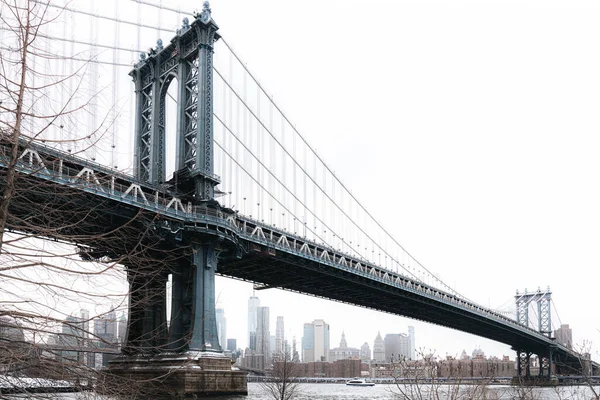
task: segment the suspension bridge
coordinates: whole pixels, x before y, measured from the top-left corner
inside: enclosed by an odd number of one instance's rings
[[[12,231],[65,239],[77,245],[83,260],[120,260],[126,266],[131,293],[127,340],[123,356],[112,363],[111,370],[116,376],[163,376],[164,368],[177,366],[181,374],[168,383],[187,393],[244,392],[246,383],[242,372],[232,371],[216,334],[214,279],[216,274],[256,283],[261,288],[280,288],[417,319],[485,337],[511,346],[518,354],[518,376],[528,377],[531,354],[539,355],[541,377],[548,379],[554,374],[582,370],[581,355],[552,339],[550,291],[517,295],[517,321],[467,299],[425,268],[363,207],[301,135],[222,36],[206,1],[202,9],[191,13],[149,2],[137,1],[126,4],[130,14],[115,4],[114,15],[99,13],[76,2],[59,5],[33,1],[34,6],[57,13],[63,21],[62,32],[40,29],[38,46],[31,58],[34,67],[56,72],[60,77],[77,76],[82,64],[92,77],[77,81],[31,76],[39,87],[47,78],[62,89],[26,97],[28,110],[57,109],[56,104],[68,104],[67,110],[88,107],[87,119],[79,119],[68,113],[57,113],[50,124],[25,118],[18,137],[6,129],[0,149],[0,166],[6,171],[16,167],[15,198],[8,209],[15,220]],[[179,23],[175,31],[145,24],[143,15],[148,9],[162,16],[170,12]],[[170,31],[171,41],[158,40],[152,48],[141,52],[148,30]],[[124,68],[133,81],[134,100],[122,100]],[[529,327],[528,306],[538,304],[538,327]],[[167,324],[166,280],[172,278],[171,316]],[[101,20],[115,25],[114,35],[101,35]],[[83,85],[92,96],[86,103],[77,95]],[[2,45],[10,48],[11,33],[3,29]],[[147,265],[145,259],[164,259],[166,266]],[[78,39],[81,28],[90,30],[86,40]],[[133,64],[121,53],[138,55]],[[85,215],[85,221],[73,221],[73,215]],[[124,44],[125,38],[136,38],[137,43]],[[83,27],[74,21],[88,17]],[[138,15],[128,21],[122,15]],[[113,73],[100,73],[105,66]],[[192,382],[179,387],[181,380]]]

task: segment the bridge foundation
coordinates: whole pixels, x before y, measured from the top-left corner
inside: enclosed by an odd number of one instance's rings
[[[123,397],[148,396],[155,398],[201,397],[218,395],[247,394],[247,384],[246,373],[233,369],[231,358],[223,354],[218,339],[215,312],[214,282],[217,263],[217,248],[214,240],[206,243],[191,243],[192,255],[170,269],[173,278],[170,324],[166,325],[166,275],[159,271],[148,271],[143,276],[138,268],[128,272],[131,293],[128,331],[122,355],[111,360],[98,387],[99,392]]]
[[[126,398],[138,397],[143,398],[160,398],[169,399],[176,398],[217,396],[247,394],[247,380],[245,371],[232,370],[232,359],[220,353],[189,351],[182,353],[164,353],[151,356],[121,356],[111,361],[108,370],[109,374],[104,375],[103,381],[97,386],[99,392]]]
[[[551,347],[547,354],[538,354],[538,374],[531,374],[531,357],[533,353],[522,350],[517,350],[517,374],[512,380],[513,385],[522,386],[553,386],[558,384],[558,379],[553,374],[553,351]]]

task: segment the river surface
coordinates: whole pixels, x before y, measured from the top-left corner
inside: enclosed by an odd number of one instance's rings
[[[299,384],[298,388],[299,394],[293,399],[298,400],[356,400],[379,399],[405,399],[474,400],[478,399],[495,400],[514,400],[518,399],[531,400],[581,400],[595,398],[591,389],[586,387],[573,387],[520,389],[508,386],[488,386],[484,388],[467,385],[458,387],[443,385],[436,386],[438,396],[433,396],[430,386],[419,386],[411,385],[395,387],[395,385],[379,384],[373,387],[354,387],[341,384]],[[210,399],[217,400],[266,400],[271,399],[259,383],[248,383],[249,396],[239,396],[217,397]],[[107,397],[89,393],[38,395],[26,398],[38,398],[57,400],[113,400]],[[12,396],[9,398],[18,399],[25,398],[21,396]],[[594,387],[595,392],[600,394],[600,387]]]

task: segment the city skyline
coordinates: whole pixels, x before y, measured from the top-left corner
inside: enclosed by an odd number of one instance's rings
[[[122,346],[121,330],[124,325],[124,315],[118,317],[115,309],[93,318],[89,318],[89,310],[82,309],[66,317],[60,325],[60,330],[38,343],[52,344],[56,341],[75,347],[82,346],[84,343],[74,343],[72,338],[77,337],[95,342],[104,347],[103,340],[116,346]],[[343,332],[338,346],[328,344],[328,357],[322,357],[322,361],[331,362],[347,359],[360,359],[364,362],[389,362],[387,344],[379,333],[371,343],[375,349],[377,338],[381,338],[381,359],[363,355],[370,352],[371,346],[368,341],[358,348],[348,345],[345,332]],[[445,355],[422,352],[418,352],[415,358],[405,354],[406,359],[417,360],[433,356],[437,360],[452,359],[499,359],[511,356],[492,354],[487,355],[481,347],[475,347],[471,349],[464,349],[460,354],[452,355]],[[237,346],[237,339],[227,337],[222,345],[223,351],[250,350],[249,355],[260,354],[254,350]],[[384,334],[386,340],[391,336],[399,336],[415,340],[415,335],[413,326],[407,326],[409,334]],[[286,336],[283,343],[289,351],[293,351],[295,344],[295,338],[290,342]],[[568,325],[564,325],[560,328],[568,333],[557,333],[557,337],[570,334]],[[329,330],[329,325],[322,320],[317,320],[304,325],[324,324]],[[258,307],[265,317],[268,312],[269,306]],[[16,329],[11,328],[14,332],[19,331],[21,336],[27,328]],[[298,359],[297,362],[311,362],[320,360],[310,360]],[[107,354],[104,364],[115,355]],[[0,332],[9,331],[0,324]],[[282,321],[284,316],[277,316],[276,321]],[[270,335],[271,342],[275,341],[276,336]],[[225,309],[220,309],[221,314],[225,314]],[[11,327],[13,322],[6,322]],[[9,321],[10,317],[2,317]],[[409,352],[415,349],[410,347]],[[71,351],[66,350],[66,355]],[[325,354],[325,347],[322,352]],[[271,352],[272,357],[276,356]],[[271,329],[265,327],[261,329]]]
[[[304,336],[307,331],[307,325],[322,324],[326,325],[328,343],[324,343],[325,347],[321,350],[326,361],[331,361],[331,356],[336,349],[339,354],[350,354],[354,357],[362,358],[363,348],[366,343],[369,352],[373,351],[373,360],[383,362],[390,358],[389,353],[401,354],[408,359],[417,359],[426,354],[434,354],[439,358],[451,357],[458,358],[465,352],[467,348],[453,354],[436,352],[435,346],[424,344],[420,348],[415,345],[416,337],[414,325],[407,325],[405,330],[394,332],[382,332],[378,329],[376,337],[364,340],[357,338],[349,346],[346,337],[346,332],[342,328],[340,346],[335,346],[336,339],[331,336],[331,325],[322,319],[317,319],[303,324],[302,332],[300,336],[300,358],[301,362],[312,361],[317,361],[312,358],[304,360],[303,344]],[[267,324],[264,318],[269,312],[270,306],[259,306],[261,301],[254,291],[248,299],[248,315],[254,314],[260,320],[261,330],[269,332],[273,326],[275,330],[275,335],[270,335],[271,348],[269,350],[270,357],[274,357],[278,348],[278,344],[291,346],[292,342],[297,338],[290,327],[287,332],[283,329],[285,316],[280,316],[271,315]],[[402,351],[389,350],[386,341],[391,335],[402,342]],[[376,341],[379,336],[381,340],[380,356],[375,356]],[[240,350],[250,349],[262,354],[256,347],[238,346]],[[501,358],[508,354],[491,354],[491,356]],[[473,351],[481,349],[481,345],[473,347]],[[227,336],[227,340],[232,339]]]

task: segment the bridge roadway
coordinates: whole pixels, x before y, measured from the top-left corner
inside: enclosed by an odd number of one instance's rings
[[[260,284],[265,288],[278,288],[408,317],[488,338],[509,345],[514,349],[545,356],[552,350],[554,363],[575,368],[580,365],[579,354],[530,328],[491,310],[449,293],[342,252],[241,215],[235,211],[221,207],[214,202],[195,207],[167,185],[156,186],[137,181],[133,177],[115,172],[109,168],[45,146],[32,145],[20,149],[18,192],[25,201],[11,202],[11,212],[23,221],[29,221],[13,228],[35,234],[36,219],[53,224],[46,214],[53,209],[55,218],[64,212],[64,197],[69,197],[69,208],[78,203],[82,209],[89,209],[98,233],[112,231],[115,227],[128,225],[132,232],[145,228],[150,235],[158,231],[162,238],[168,237],[172,243],[184,243],[192,237],[218,238],[221,251],[217,271],[220,275]],[[77,226],[91,227],[86,224],[75,224],[59,236],[72,235],[72,242],[82,246],[83,259],[99,259],[116,255],[114,250],[81,240]],[[9,149],[3,143],[0,147],[0,168],[6,169]],[[18,206],[28,202],[37,202],[45,206],[37,208]],[[174,245],[164,245],[163,249],[172,249]],[[125,244],[121,244],[122,251],[128,251]],[[43,235],[53,237],[44,230]],[[61,226],[65,221],[55,221]],[[154,251],[162,250],[153,245]]]

